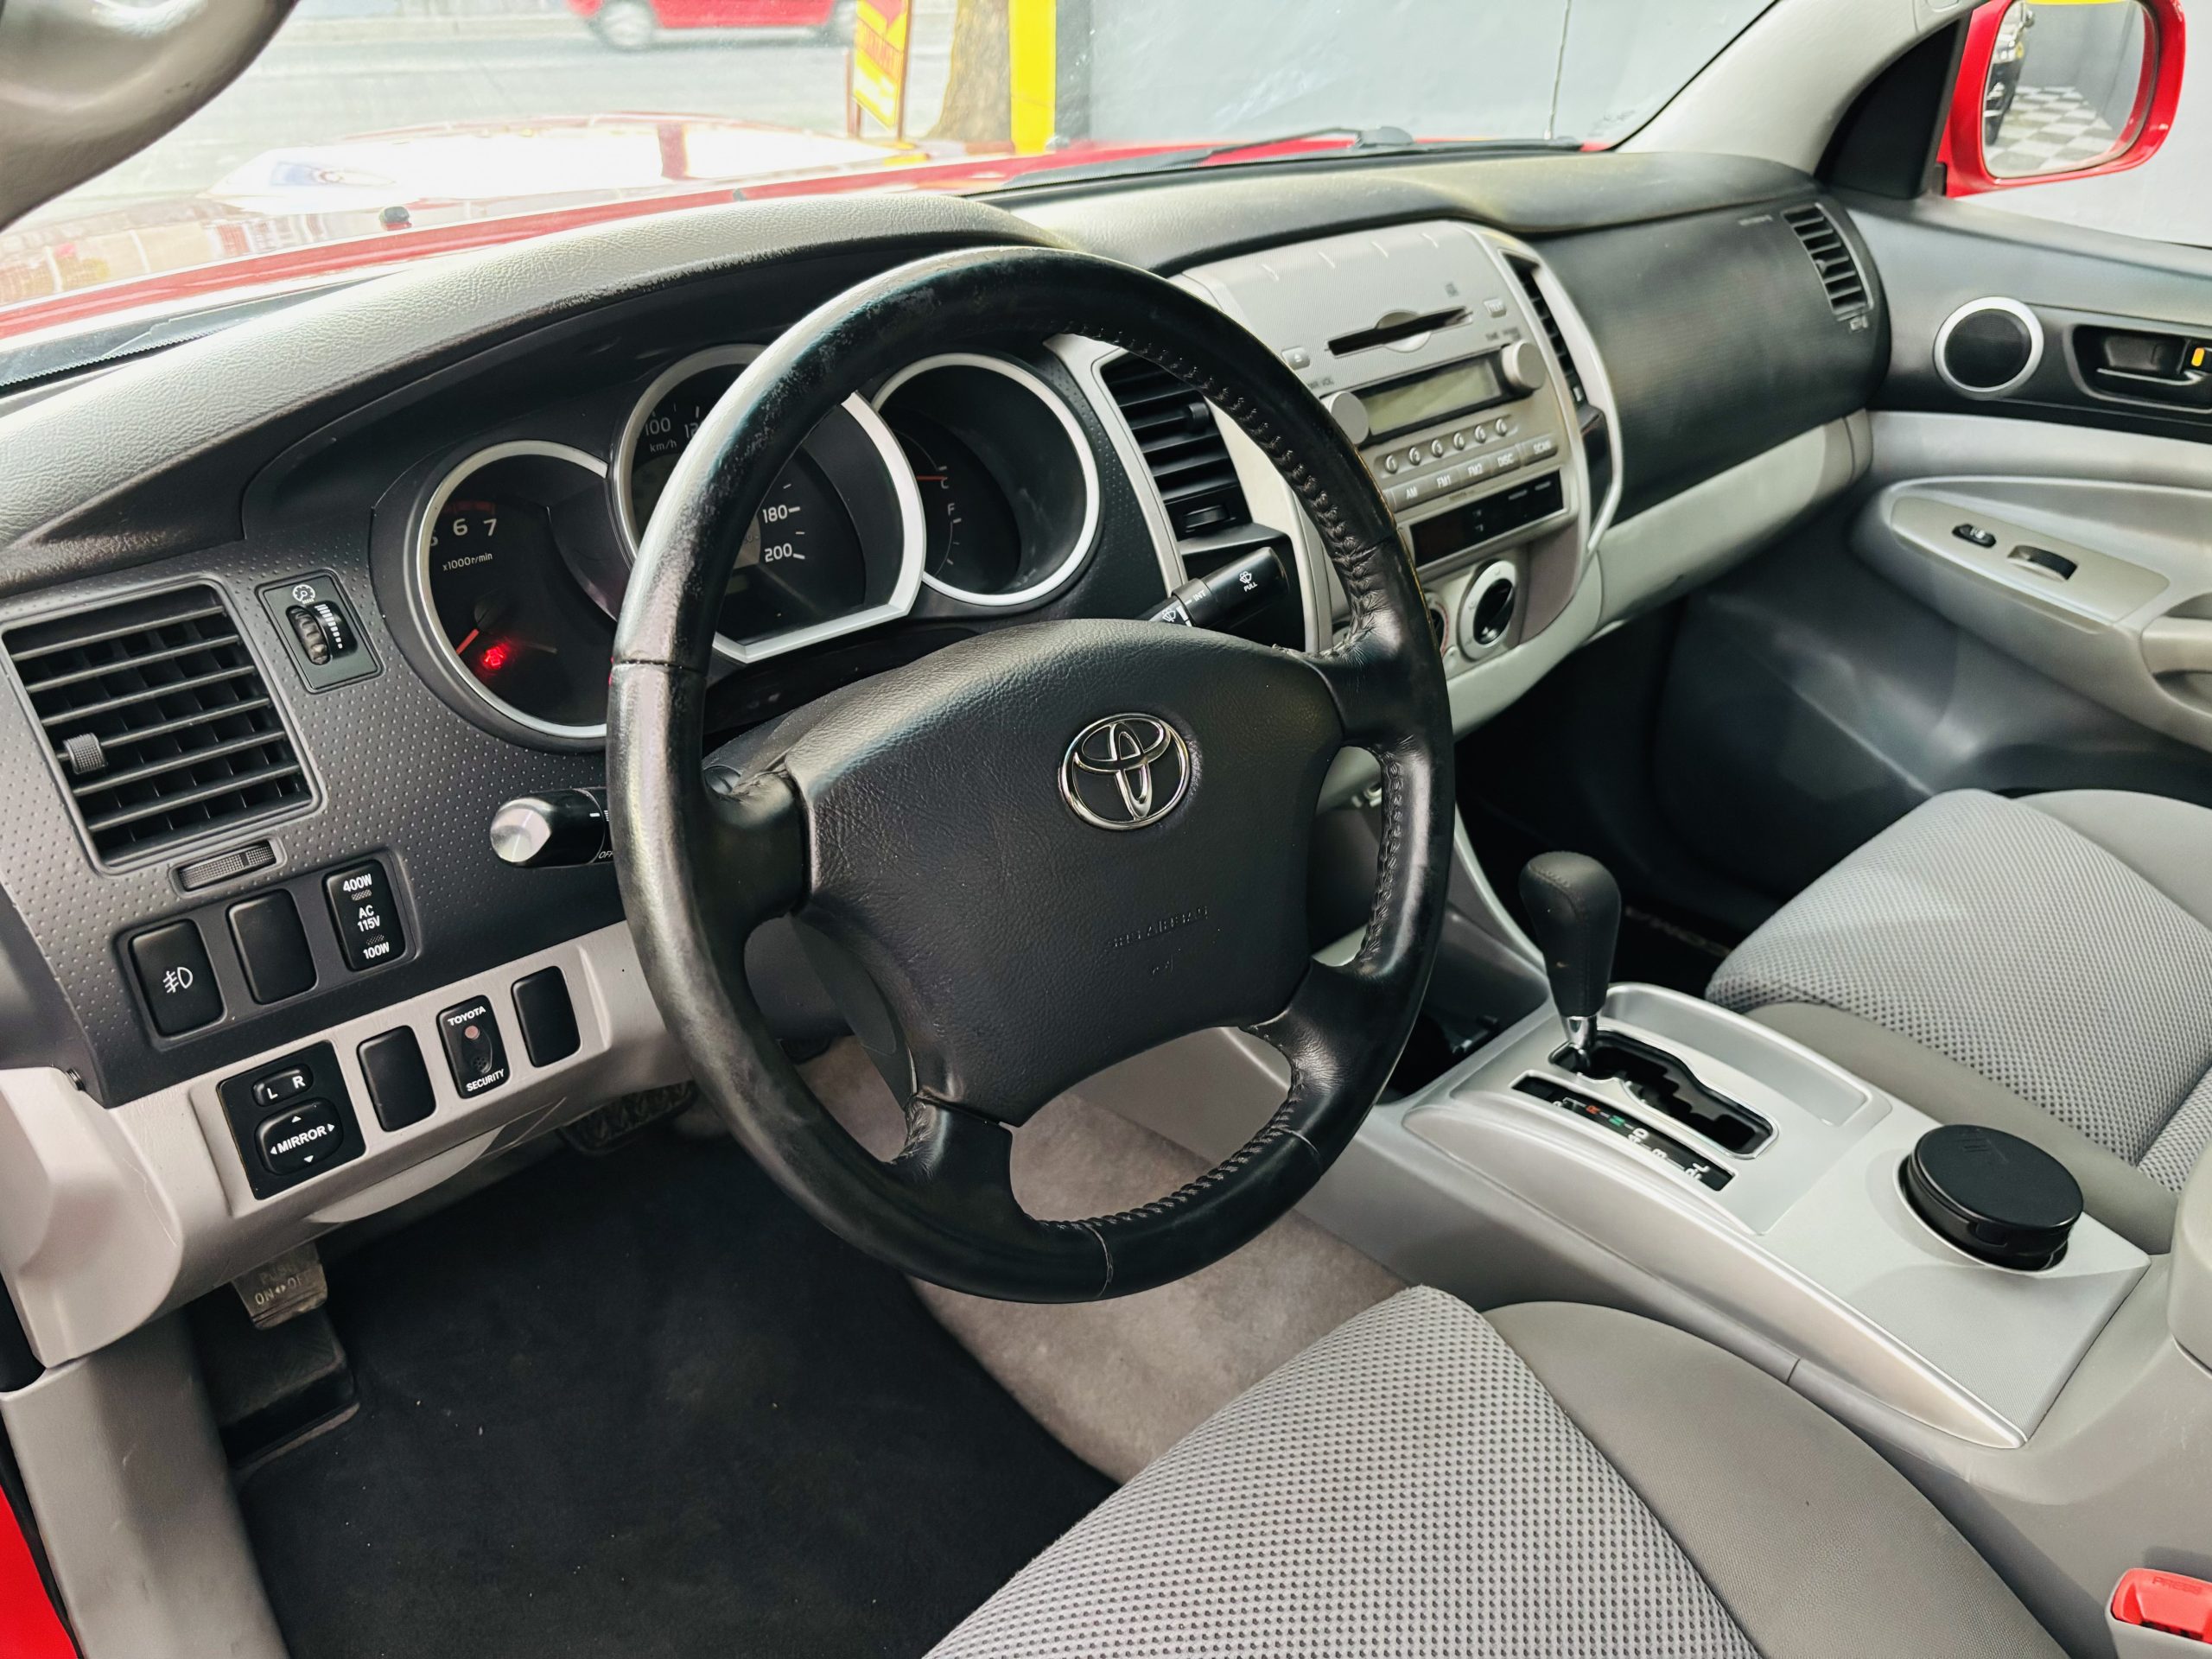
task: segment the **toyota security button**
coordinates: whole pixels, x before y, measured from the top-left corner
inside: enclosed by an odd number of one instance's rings
[[[448,1009],[438,1014],[439,1033],[456,1088],[464,1098],[475,1097],[505,1082],[510,1073],[501,1036],[488,999],[478,997]]]

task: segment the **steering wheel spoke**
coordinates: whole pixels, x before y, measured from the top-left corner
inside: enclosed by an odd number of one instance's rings
[[[787,779],[772,772],[728,783],[710,779],[706,799],[707,831],[699,874],[702,904],[734,931],[739,944],[765,921],[796,910],[806,894],[806,853],[804,823],[798,792]]]

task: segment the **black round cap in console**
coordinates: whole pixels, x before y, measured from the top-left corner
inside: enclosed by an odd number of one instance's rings
[[[2063,1165],[2033,1145],[2008,1133],[1974,1125],[1955,1124],[1938,1127],[1923,1136],[1903,1167],[1902,1184],[1911,1207],[1941,1236],[1962,1250],[1996,1265],[2031,1271],[2052,1266],[2063,1256],[2070,1230],[2083,1212],[2079,1185]]]

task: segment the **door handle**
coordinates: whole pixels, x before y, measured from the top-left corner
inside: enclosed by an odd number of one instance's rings
[[[2212,675],[2212,620],[2169,616],[2158,619],[2145,627],[2142,635],[2142,649],[2145,665],[2154,676],[2190,673]]]

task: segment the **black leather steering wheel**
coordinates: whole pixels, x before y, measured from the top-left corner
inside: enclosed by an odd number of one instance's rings
[[[709,414],[670,480],[639,553],[619,620],[607,719],[613,842],[630,925],[658,1007],[744,1147],[801,1204],[846,1239],[903,1271],[965,1292],[1016,1300],[1082,1300],[1144,1290],[1197,1270],[1250,1239],[1303,1196],[1351,1141],[1411,1033],[1441,927],[1453,818],[1448,699],[1415,579],[1389,513],[1356,454],[1302,384],[1258,340],[1192,296],[1145,271],[1067,251],[1014,247],[944,254],[904,265],[828,301],[755,359]],[[849,394],[924,355],[974,341],[1081,334],[1146,358],[1197,387],[1248,433],[1294,488],[1321,535],[1352,607],[1349,637],[1311,656],[1167,624],[1079,620],[1016,626],[972,639],[821,699],[724,755],[715,790],[702,772],[703,697],[718,609],[744,530],[806,435]],[[1019,1208],[1008,1185],[1013,1132],[1055,1095],[1111,1064],[1187,1032],[1246,1027],[1287,1057],[1292,1080],[1285,1103],[1235,1155],[1176,1193],[1131,1211],[1082,1221],[1038,1221]],[[853,969],[839,989],[856,1031],[878,1052],[903,1049],[913,1074],[905,1148],[887,1163],[867,1153],[813,1096],[767,1028],[740,966],[749,934],[774,915],[791,914]],[[1309,836],[1325,771],[1345,746],[1374,752],[1383,782],[1378,882],[1363,948],[1343,968],[1310,958],[1304,904]]]

